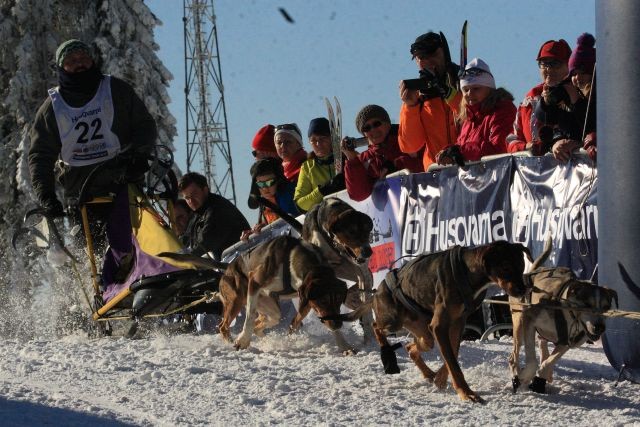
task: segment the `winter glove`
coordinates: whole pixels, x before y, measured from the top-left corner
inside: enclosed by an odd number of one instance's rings
[[[394,374],[401,373],[397,363],[397,358],[395,352],[397,348],[401,347],[402,343],[397,343],[393,345],[386,345],[382,346],[380,350],[380,354],[384,369],[385,374]]]
[[[436,160],[439,164],[445,158],[449,158],[456,164],[461,167],[465,165],[464,159],[460,151],[460,147],[457,145],[449,145],[438,154]]]
[[[130,159],[127,164],[126,167],[125,177],[128,182],[136,181],[140,180],[149,169],[149,164],[147,158],[139,156],[135,156]]]
[[[335,176],[328,182],[324,184],[318,186],[318,189],[323,196],[329,195],[345,189],[346,188],[345,183],[344,174],[340,173]]]
[[[60,201],[54,198],[43,203],[42,207],[45,211],[45,215],[52,218],[65,216],[65,213],[63,207]]]

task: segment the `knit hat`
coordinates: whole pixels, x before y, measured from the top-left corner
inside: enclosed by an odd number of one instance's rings
[[[382,106],[376,105],[371,104],[364,107],[357,114],[355,122],[357,130],[363,135],[362,127],[370,120],[374,118],[380,119],[382,122],[391,123],[390,118],[387,112]]]
[[[284,124],[276,126],[274,136],[274,141],[276,136],[281,133],[285,133],[290,135],[295,138],[298,143],[302,146],[302,136],[299,127],[294,122],[289,124]]]
[[[269,152],[276,152],[276,148],[274,142],[274,132],[275,128],[272,124],[268,124],[260,128],[254,137],[252,142],[252,146],[253,150],[257,150]]]
[[[484,86],[495,89],[495,81],[488,64],[479,58],[474,58],[466,65],[465,70],[460,80],[460,89],[470,85],[477,85]]]
[[[595,37],[588,33],[584,33],[578,37],[576,48],[569,59],[568,66],[569,64],[569,73],[572,75],[575,71],[580,70],[587,73],[592,74],[596,60]]]
[[[415,41],[410,48],[410,52],[412,55],[412,59],[416,56],[417,52],[422,52],[428,55],[436,51],[439,47],[443,47],[442,39],[440,35],[434,32],[430,31],[417,37]]]
[[[86,52],[91,57],[91,48],[85,43],[79,40],[75,39],[70,39],[60,44],[56,51],[55,57],[56,63],[59,67],[62,67],[65,57],[71,52],[80,50]]]
[[[538,61],[544,58],[549,58],[557,60],[563,62],[567,62],[571,54],[571,49],[568,44],[564,39],[557,40],[559,41],[552,40],[545,42],[541,47],[538,53],[537,58]]]
[[[325,136],[330,136],[331,134],[329,120],[323,117],[318,117],[320,118],[315,118],[311,120],[309,125],[308,132],[308,137],[310,138],[312,134],[320,135]]]

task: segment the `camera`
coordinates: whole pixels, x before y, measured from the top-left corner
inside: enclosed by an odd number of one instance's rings
[[[439,83],[437,76],[429,70],[427,68],[420,70],[420,78],[416,79],[409,79],[403,80],[406,88],[412,90],[417,90],[428,99],[439,97],[443,96],[443,91]]]
[[[567,106],[571,105],[571,100],[569,94],[564,85],[571,82],[566,79],[558,84],[547,89],[548,93],[547,97],[545,101],[550,105],[557,105],[563,102]]]
[[[360,147],[367,146],[368,142],[367,138],[363,137],[357,138],[349,137],[345,137],[345,147],[350,150],[355,150]]]

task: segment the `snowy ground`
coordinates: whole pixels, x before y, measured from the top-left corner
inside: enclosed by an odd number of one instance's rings
[[[83,335],[72,335],[56,339],[34,339],[26,341],[3,338],[0,348],[0,425],[159,425],[163,426],[184,425],[408,425],[640,425],[640,385],[624,381],[614,388],[616,373],[610,366],[599,343],[569,352],[561,362],[546,396],[526,391],[512,394],[506,365],[511,341],[464,342],[461,349],[461,364],[468,382],[487,402],[485,406],[460,401],[450,387],[442,392],[423,380],[403,349],[398,352],[402,372],[398,375],[384,375],[376,346],[369,346],[355,356],[341,356],[330,337],[315,320],[306,324],[302,332],[291,337],[278,330],[254,341],[248,351],[236,351],[217,335],[167,334],[159,331],[140,339],[111,338],[90,339]],[[432,367],[440,366],[436,353],[432,352],[425,358]],[[356,326],[346,331],[351,343],[359,339]]]

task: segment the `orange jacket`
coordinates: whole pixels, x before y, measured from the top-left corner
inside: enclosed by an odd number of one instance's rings
[[[425,147],[423,159],[424,171],[434,162],[436,155],[447,146],[455,143],[457,139],[457,129],[455,123],[455,117],[458,111],[462,95],[460,91],[455,91],[453,96],[446,100],[439,98],[434,98],[424,101],[416,106],[410,107],[403,103],[400,111],[399,130],[398,140],[401,151],[408,153],[414,153]]]

